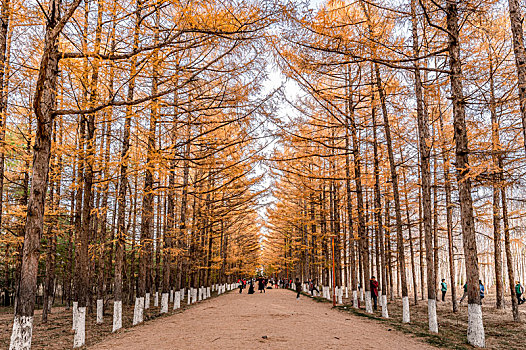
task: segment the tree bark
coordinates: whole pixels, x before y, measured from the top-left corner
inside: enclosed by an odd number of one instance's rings
[[[429,328],[430,332],[438,333],[438,324],[436,312],[436,306],[435,265],[432,252],[433,252],[432,220],[431,205],[431,182],[430,163],[431,149],[430,151],[431,140],[429,130],[429,118],[424,103],[421,78],[418,64],[415,60],[415,90],[417,98],[417,110],[420,162],[420,166],[422,197],[422,218],[424,229],[426,256],[427,287]],[[418,32],[416,14],[416,0],[411,0],[412,26],[413,50],[413,55],[418,56],[419,54]]]
[[[26,222],[24,230],[24,243],[21,268],[17,292],[17,302],[15,311],[14,322],[10,345],[10,350],[30,349],[32,334],[37,281],[39,251],[44,219],[44,210],[48,181],[54,112],[56,105],[56,94],[59,56],[57,40],[64,26],[79,5],[80,0],[75,0],[61,19],[60,14],[60,4],[58,0],[54,0],[50,4],[46,26],[44,46],[33,103],[33,106],[37,120],[37,126],[35,142],[33,149],[33,162],[31,180],[32,184],[29,195]]]
[[[6,127],[6,116],[7,104],[8,76],[6,79],[6,73],[8,69],[9,54],[8,51],[8,43],[10,12],[10,5],[9,0],[4,0],[1,2],[0,25],[0,141],[1,145],[0,152],[0,230],[2,227],[3,199],[4,187],[4,170],[5,156],[4,147]]]
[[[450,162],[449,160],[443,127],[443,115],[441,110],[439,110],[440,133],[442,136],[442,140],[441,144],[444,179],[444,188],[446,204],[446,221],[447,225],[448,247],[449,263],[452,304],[453,313],[458,311],[458,305],[456,295],[456,279],[455,274],[456,270],[454,253],[455,249],[453,238],[453,221],[452,217],[453,205],[451,197],[452,187],[451,189],[450,170]]]
[[[453,108],[456,163],[460,205],[461,221],[466,268],[468,296],[468,323],[467,340],[472,346],[485,347],[485,341],[481,303],[479,291],[479,274],[476,239],[471,192],[471,180],[469,170],[469,151],[465,115],[465,102],[462,87],[462,74],[459,35],[457,0],[447,0],[445,9],[447,20],[450,80]]]
[[[522,27],[523,17],[522,19],[520,4],[520,0],[508,0],[510,20],[513,43],[518,82],[518,89],[521,117],[524,142],[524,146],[526,150],[526,51],[524,41],[524,31]]]

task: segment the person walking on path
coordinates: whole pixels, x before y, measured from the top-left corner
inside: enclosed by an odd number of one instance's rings
[[[524,293],[524,287],[519,283],[521,282],[517,281],[515,286],[515,290],[517,297],[518,303],[519,305],[523,304],[526,300],[526,299],[521,297]]]
[[[480,302],[482,306],[482,301],[485,295],[485,293],[484,295],[485,290],[484,286],[481,280],[479,280],[480,296]]]
[[[243,288],[244,290],[244,283],[243,279],[239,279],[238,284],[239,282],[239,292],[241,295]]]
[[[447,290],[447,285],[444,278],[443,280],[442,278],[441,284],[442,300],[443,303],[445,301],[445,297]]]
[[[258,290],[259,290],[261,294],[262,292],[265,293],[264,280],[261,276],[258,280]]]
[[[378,285],[378,281],[376,281],[375,276],[372,276],[370,282],[371,298],[372,298],[374,303],[373,307],[376,312],[377,309],[378,289],[379,283]]]
[[[459,304],[461,304],[465,298],[466,298],[468,293],[467,292],[467,283],[465,283],[463,287],[463,295],[459,302]]]
[[[320,293],[315,284],[315,281],[309,279],[309,289],[311,293],[312,296],[314,296],[314,291],[316,291],[318,295]]]
[[[295,286],[297,294],[296,299],[299,299],[301,291],[301,283],[298,277],[297,279],[296,277]]]

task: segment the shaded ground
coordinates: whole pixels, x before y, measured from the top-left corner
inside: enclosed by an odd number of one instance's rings
[[[52,312],[48,317],[48,322],[45,324],[41,322],[42,310],[35,310],[32,349],[63,350],[72,348],[74,332],[71,330],[72,322],[71,310],[64,307],[53,307]],[[96,317],[95,313],[88,313],[86,321],[86,342],[88,346],[97,343],[112,334],[112,318],[113,304],[109,301],[104,310],[104,323],[100,325],[96,325]],[[12,308],[1,307],[0,310],[0,349],[8,349],[12,329],[13,313]],[[123,329],[118,332],[127,333],[132,326],[133,316],[133,306],[123,305]],[[157,318],[170,317],[167,315],[160,315],[160,307],[153,307],[145,311],[145,319],[147,323]],[[180,313],[187,308],[186,302],[181,304],[183,308],[174,312],[170,310],[171,315]]]
[[[428,332],[427,307],[427,301],[419,300],[417,305],[412,304],[414,299],[410,299],[411,307],[411,324],[402,324],[401,299],[389,303],[390,320],[382,319],[380,310],[373,315],[366,314],[364,309],[357,310],[347,305],[339,306],[340,311],[370,319],[403,332],[417,336],[427,343],[440,347],[450,349],[475,349],[466,343],[467,323],[467,303],[460,304],[458,313],[453,313],[451,302],[437,302],[437,313],[439,324],[439,335],[433,335]],[[483,317],[486,339],[486,348],[491,349],[526,349],[526,343],[526,305],[519,306],[522,322],[518,323],[512,322],[511,300],[506,300],[507,309],[497,310],[495,306],[495,296],[488,296],[483,303]]]
[[[330,309],[330,304],[316,302],[304,296],[298,301],[290,290],[267,290],[266,294],[257,293],[253,295],[241,294],[233,292],[212,300],[205,301],[181,314],[162,318],[120,334],[114,335],[91,348],[95,350],[110,349],[228,349],[379,349],[385,349],[388,343],[392,349],[398,343],[401,348],[410,350],[414,349],[424,350],[433,348],[407,335],[392,330],[380,323]]]

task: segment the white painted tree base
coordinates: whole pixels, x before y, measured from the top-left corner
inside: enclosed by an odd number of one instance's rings
[[[157,292],[155,292],[154,301],[154,307],[158,307],[159,305],[159,293]]]
[[[389,318],[388,307],[387,300],[387,296],[385,295],[381,295],[380,297],[381,302],[380,302],[382,309],[382,317],[385,318]]]
[[[180,292],[175,292],[174,295],[174,301],[173,310],[179,309],[181,306],[181,296]]]
[[[482,309],[481,305],[477,304],[468,304],[468,318],[467,339],[468,343],[476,347],[485,348],[485,335],[483,323],[482,313]]]
[[[136,325],[143,322],[143,317],[145,304],[145,300],[144,297],[138,297],[140,298],[136,298],[135,302],[134,311],[133,321],[133,325]]]
[[[78,310],[78,302],[74,301],[72,304],[72,330],[75,331],[76,327],[77,314]]]
[[[113,318],[113,323],[112,332],[114,332],[122,328],[122,301],[114,301]]]
[[[150,293],[146,293],[145,295],[144,302],[144,308],[145,310],[150,308],[150,300],[151,298]]]
[[[160,312],[162,313],[166,313],[168,312],[169,302],[169,293],[162,293],[161,298],[161,308]]]
[[[373,310],[371,300],[371,293],[370,291],[366,291],[365,294],[365,299],[366,313],[373,313]]]
[[[192,289],[189,289],[187,293],[187,305],[190,305],[191,303],[191,301]]]
[[[434,299],[428,299],[428,311],[429,327],[429,331],[433,333],[438,333],[438,323],[436,309],[436,300]]]
[[[97,314],[96,323],[98,324],[102,324],[103,322],[103,309],[104,301],[101,299],[97,299],[96,303],[97,307]]]
[[[207,286],[206,291],[207,298],[210,298],[211,296],[211,289],[212,288],[208,287]]]
[[[410,323],[410,310],[409,299],[406,295],[405,297],[402,297],[403,309],[403,317],[402,322],[405,323]]]
[[[353,298],[353,306],[354,308],[358,308],[359,303],[358,302],[358,292],[357,290],[353,290],[352,292]]]
[[[32,333],[33,323],[33,317],[29,316],[18,316],[18,315],[14,317],[12,333],[10,341],[10,345],[9,350],[31,350]]]
[[[86,311],[86,307],[78,307],[78,310],[76,316],[76,324],[74,337],[73,348],[77,348],[81,347],[85,345],[85,331]]]
[[[348,299],[349,298],[348,287],[345,287],[345,298]]]
[[[174,290],[170,290],[169,301],[171,303],[173,303],[174,299]]]
[[[192,293],[193,295],[193,303],[196,303],[197,302],[198,294],[198,289],[193,289]]]

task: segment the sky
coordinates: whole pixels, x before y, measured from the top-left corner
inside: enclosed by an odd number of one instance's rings
[[[294,101],[304,94],[298,84],[291,80],[286,78],[276,66],[272,62],[268,62],[267,69],[267,79],[263,84],[263,88],[261,96],[265,96],[272,91],[282,86],[286,98],[290,101]],[[297,111],[285,101],[281,100],[277,107],[277,117],[282,120],[288,120],[290,116],[296,115]],[[264,222],[266,219],[266,208],[275,200],[269,190],[264,196],[259,199],[259,204],[267,204],[261,206],[258,210],[258,214]],[[258,186],[258,189],[268,187],[271,189],[273,179],[268,175],[266,175],[263,180]],[[265,149],[265,153],[269,154],[278,147],[276,140],[266,140],[262,142],[271,142]],[[264,165],[261,164],[256,167],[255,171],[257,175],[268,174],[270,170]],[[325,0],[310,0],[310,8],[315,9],[319,7]],[[262,236],[266,234],[267,230],[264,226],[261,229]]]

